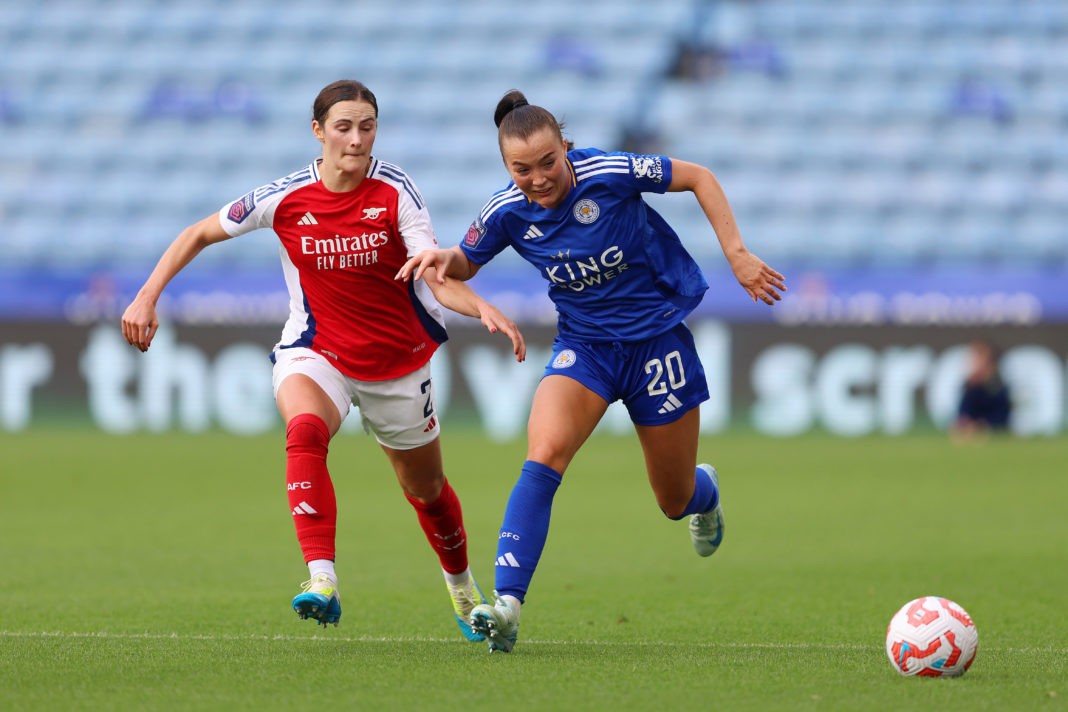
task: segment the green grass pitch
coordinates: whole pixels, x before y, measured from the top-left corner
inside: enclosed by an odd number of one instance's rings
[[[368,436],[342,436],[333,443],[331,467],[339,500],[339,571],[344,615],[340,627],[323,630],[294,616],[289,601],[306,575],[286,508],[282,434],[248,439],[220,434],[107,436],[80,430],[44,429],[0,436],[3,515],[0,521],[0,710],[548,709],[897,710],[1065,710],[1068,695],[1068,441],[1007,439],[956,447],[940,435],[844,440],[820,436],[778,440],[742,433],[705,439],[700,452],[720,470],[727,529],[723,547],[708,560],[693,554],[684,524],[663,518],[648,487],[636,438],[593,437],[574,462],[556,498],[549,541],[523,613],[519,642],[511,655],[494,654],[459,637],[436,562],[380,451]],[[975,664],[957,680],[905,679],[893,672],[882,648],[886,624],[900,604],[929,593],[961,602],[977,622],[981,642]],[[487,593],[491,588],[498,526],[524,451],[524,443],[494,444],[476,430],[445,429],[446,470],[464,505],[474,571]]]

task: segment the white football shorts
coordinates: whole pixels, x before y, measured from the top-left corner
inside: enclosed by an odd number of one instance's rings
[[[325,357],[308,348],[294,347],[274,350],[273,387],[276,398],[279,386],[286,377],[293,374],[302,374],[313,380],[333,402],[343,421],[353,404],[359,408],[365,430],[374,435],[379,443],[392,449],[409,450],[431,442],[441,434],[431,387],[431,368],[429,363],[402,378],[382,381],[363,381],[349,377],[342,373]]]

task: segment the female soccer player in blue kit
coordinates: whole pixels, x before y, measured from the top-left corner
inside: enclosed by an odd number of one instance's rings
[[[516,642],[520,609],[546,541],[553,498],[568,465],[613,401],[623,400],[634,423],[656,501],[666,516],[676,521],[688,515],[691,541],[700,556],[710,556],[720,544],[724,528],[716,470],[697,461],[700,403],[709,397],[703,369],[684,318],[698,305],[709,285],[671,227],[642,200],[641,192],[692,192],[702,208],[738,281],[752,298],[772,305],[786,288],[784,277],[746,249],[718,181],[706,167],[662,156],[570,148],[555,117],[513,89],[500,100],[495,113],[502,159],[513,181],[490,198],[458,247],[425,251],[409,260],[398,274],[398,279],[419,279],[427,268],[436,267],[439,282],[447,276],[466,281],[503,249],[511,247],[542,273],[559,316],[553,355],[534,396],[528,426],[527,459],[507,504],[498,544],[495,603],[475,606],[470,625],[488,638],[490,650],[510,651]]]

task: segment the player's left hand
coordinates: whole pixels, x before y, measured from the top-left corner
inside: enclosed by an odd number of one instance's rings
[[[786,291],[785,279],[783,275],[770,267],[754,254],[747,251],[731,260],[731,267],[740,284],[747,292],[754,302],[759,300],[771,306],[782,299],[782,292]]]
[[[490,333],[502,332],[512,340],[513,349],[517,362],[524,362],[526,353],[525,339],[517,326],[493,305],[483,301],[480,305],[480,320]]]

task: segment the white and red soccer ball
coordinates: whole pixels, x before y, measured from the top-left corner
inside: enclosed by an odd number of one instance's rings
[[[964,674],[973,662],[977,651],[978,635],[974,622],[965,610],[955,602],[942,597],[926,596],[907,602],[891,619],[887,629],[886,650],[892,666],[903,676],[956,677]]]

